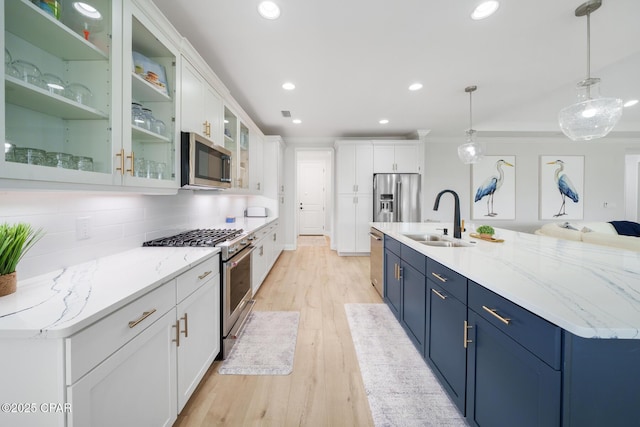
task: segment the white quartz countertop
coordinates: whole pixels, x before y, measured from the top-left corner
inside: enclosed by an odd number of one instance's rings
[[[462,240],[475,242],[472,247],[433,247],[422,244],[403,235],[414,233],[442,233],[438,228],[446,227],[452,232],[452,224],[422,223],[370,223],[373,227],[434,260],[456,271],[486,288],[521,306],[554,324],[578,336],[588,338],[607,338],[640,339],[640,253],[602,246],[500,229],[496,229],[496,237],[504,239],[504,243],[493,243],[471,238],[468,233],[463,233]]]
[[[219,248],[141,247],[55,271],[19,282],[16,293],[0,298],[0,338],[57,338],[69,336],[108,314],[116,310],[218,253]]]

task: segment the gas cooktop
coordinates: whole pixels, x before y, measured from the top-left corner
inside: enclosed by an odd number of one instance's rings
[[[143,243],[143,246],[174,247],[184,247],[188,246],[197,247],[212,247],[224,242],[230,241],[239,236],[243,235],[243,229],[196,229],[171,236],[152,240]]]

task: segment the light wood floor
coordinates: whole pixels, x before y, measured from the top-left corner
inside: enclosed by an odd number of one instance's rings
[[[293,372],[287,376],[258,376],[218,375],[219,360],[214,363],[174,425],[179,427],[238,426],[374,426],[364,389],[344,309],[344,303],[382,303],[381,298],[369,282],[369,257],[340,257],[327,246],[320,246],[316,240],[306,242],[302,236],[297,251],[284,251],[257,294],[254,310],[273,311],[301,311]]]

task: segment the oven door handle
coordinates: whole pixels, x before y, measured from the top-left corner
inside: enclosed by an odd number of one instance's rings
[[[253,246],[249,246],[249,250],[245,249],[240,253],[245,252],[241,257],[237,259],[233,258],[228,263],[228,269],[231,270],[238,266],[238,264],[253,252],[254,248]]]

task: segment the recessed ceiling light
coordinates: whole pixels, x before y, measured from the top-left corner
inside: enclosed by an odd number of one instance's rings
[[[633,99],[624,103],[624,107],[630,107],[635,105],[638,104],[639,100],[637,99]]]
[[[388,124],[389,122],[389,120],[387,119],[383,119],[379,120],[379,123],[382,124]]]
[[[294,119],[291,121],[295,124],[300,124],[303,122],[299,119]]]
[[[499,6],[499,2],[496,0],[488,0],[490,1],[485,1],[478,5],[470,16],[474,20],[479,20],[484,19],[490,16],[498,10]]]
[[[411,91],[415,91],[419,90],[423,88],[423,85],[420,83],[414,83],[410,85],[408,89]]]
[[[81,14],[90,18],[95,19],[101,19],[102,17],[101,13],[97,9],[90,5],[86,3],[82,2],[74,2],[73,5],[76,10]]]
[[[296,86],[293,83],[289,82],[285,82],[282,86],[283,89],[288,90],[294,90]]]
[[[279,6],[275,3],[271,1],[263,1],[258,5],[258,10],[261,16],[266,19],[272,20],[277,19],[280,15],[280,10]]]

